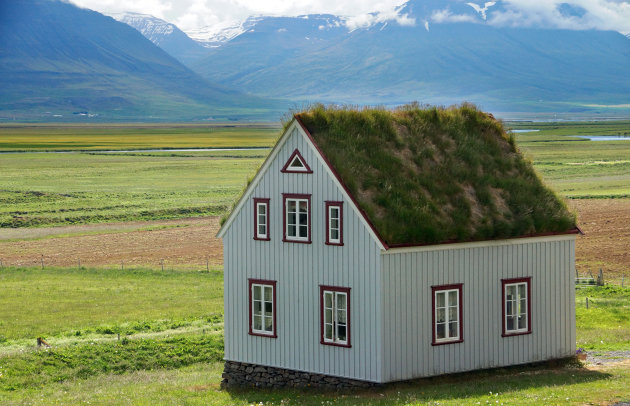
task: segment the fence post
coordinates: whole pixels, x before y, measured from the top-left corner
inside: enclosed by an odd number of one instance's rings
[[[604,281],[603,272],[602,268],[600,268],[599,273],[597,279],[597,284],[598,286],[602,286],[604,285]]]
[[[589,307],[589,301],[587,296],[586,298],[586,309],[590,308]]]
[[[42,253],[41,256],[41,269],[44,269],[44,257]]]
[[[124,270],[124,261],[121,261],[121,270]]]
[[[209,272],[209,260],[207,255],[206,258],[206,271]]]
[[[80,271],[81,267],[81,261],[79,257],[78,259],[78,268]]]
[[[163,273],[164,270],[164,261],[165,260],[161,259],[161,267]]]

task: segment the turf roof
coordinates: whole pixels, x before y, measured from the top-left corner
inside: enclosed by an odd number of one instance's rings
[[[472,105],[465,105],[447,108],[421,108],[416,105],[409,105],[393,110],[374,108],[327,107],[318,105],[295,115],[305,127],[384,241],[390,246],[406,244],[426,244],[443,242],[484,240],[570,231],[576,228],[575,217],[555,194],[543,184],[531,165],[518,151],[512,137],[507,135],[501,123]]]

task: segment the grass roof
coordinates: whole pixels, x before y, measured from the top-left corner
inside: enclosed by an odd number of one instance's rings
[[[576,227],[575,216],[569,212],[564,202],[543,184],[531,165],[519,152],[512,137],[507,135],[501,123],[493,117],[468,104],[447,108],[422,108],[414,104],[391,110],[372,108],[328,107],[318,105],[295,115],[306,128],[385,242],[391,246],[402,244],[427,244],[439,242],[483,240],[568,231]]]

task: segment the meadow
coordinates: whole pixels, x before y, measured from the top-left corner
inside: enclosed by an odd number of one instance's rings
[[[578,363],[516,367],[426,379],[355,392],[335,392],[304,390],[220,390],[223,350],[223,269],[217,260],[208,270],[198,262],[184,269],[160,269],[158,264],[121,269],[105,265],[98,267],[10,267],[0,264],[0,404],[344,404],[533,404],[607,404],[629,400],[630,369],[628,361],[586,368]],[[19,243],[27,249],[43,242],[58,241],[57,247],[68,246],[70,241],[82,250],[89,236],[94,248],[100,239],[115,243],[115,236],[126,234],[119,244],[137,241],[141,233],[170,237],[170,232],[195,228],[189,224],[143,222],[204,216],[218,216],[232,204],[265,157],[279,133],[279,126],[151,125],[62,125],[1,126],[0,151],[29,151],[25,153],[0,154],[0,241],[0,261],[9,244]],[[630,132],[630,122],[606,123],[507,123],[512,128],[541,130],[516,135],[517,143],[544,179],[564,197],[594,199],[612,198],[625,203],[630,195],[630,141],[593,142],[570,135],[616,135]],[[577,345],[592,354],[630,350],[630,289],[617,286],[584,288],[576,292]],[[107,155],[99,150],[218,148],[267,147],[255,150],[121,152]],[[51,347],[36,348],[36,337],[43,337]],[[86,231],[74,225],[106,228]],[[216,225],[199,229],[206,235]],[[41,153],[52,150],[70,153]]]

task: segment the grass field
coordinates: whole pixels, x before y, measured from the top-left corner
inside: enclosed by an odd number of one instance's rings
[[[627,387],[630,383],[630,369],[626,363],[601,369],[585,368],[576,364],[509,368],[402,383],[360,392],[341,392],[285,390],[273,391],[219,391],[222,365],[222,272],[187,272],[140,270],[122,272],[118,270],[48,270],[5,268],[0,273],[0,283],[4,288],[0,303],[3,336],[0,340],[0,404],[71,404],[81,403],[104,404],[249,404],[262,402],[266,404],[449,404],[576,404],[609,402],[627,399]],[[590,288],[578,292],[578,344],[589,351],[606,350],[630,350],[627,305],[630,288]],[[37,350],[34,339],[42,335],[53,348]],[[592,304],[587,311],[579,305],[587,295]]]

